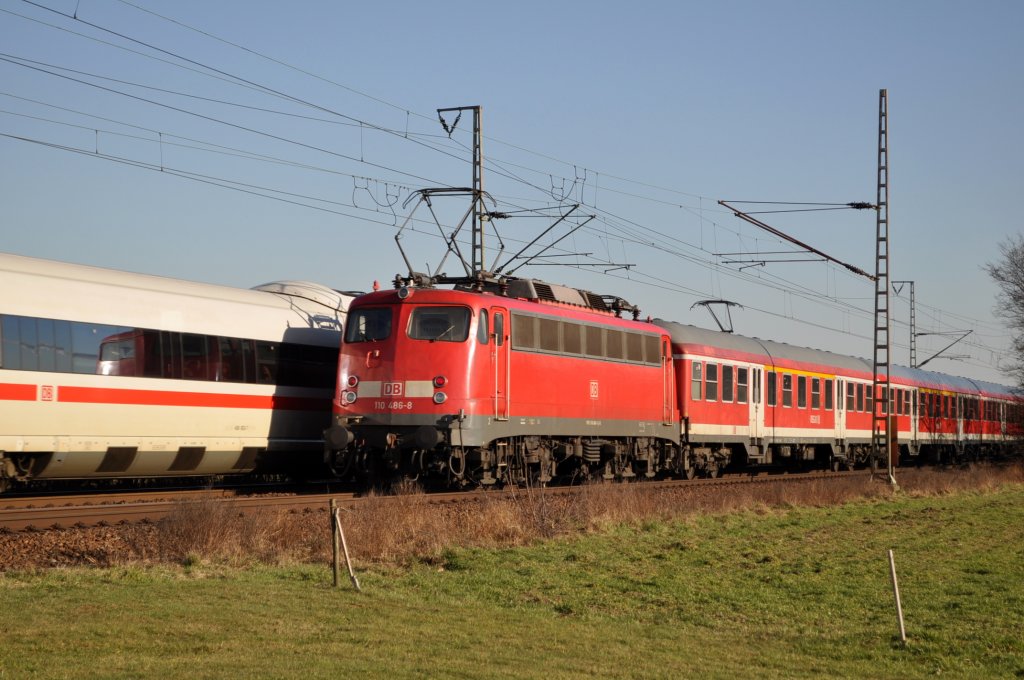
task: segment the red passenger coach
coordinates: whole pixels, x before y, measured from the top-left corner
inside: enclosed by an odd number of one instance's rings
[[[654,475],[679,438],[677,401],[668,334],[653,324],[619,318],[620,313],[634,308],[618,299],[530,280],[515,279],[501,285],[449,290],[409,287],[361,296],[352,305],[341,354],[334,424],[328,434],[328,458],[340,471],[354,464],[372,476],[384,470],[415,476],[424,471],[457,484],[536,481],[546,482],[555,477]]]

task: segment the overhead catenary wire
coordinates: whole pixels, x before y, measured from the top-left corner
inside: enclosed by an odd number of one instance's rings
[[[684,242],[678,241],[674,235],[665,234],[659,237],[652,239],[648,239],[641,236],[641,231],[646,234],[647,225],[634,222],[634,229],[621,230],[621,225],[618,224],[614,217],[609,217],[610,214],[600,215],[599,219],[605,220],[605,226],[614,225],[611,232],[605,231],[603,234],[595,228],[594,233],[604,238],[614,237],[621,238],[626,242],[634,242],[649,247],[659,247],[655,244],[665,244],[674,245],[673,250],[677,251],[673,256],[681,256],[685,258],[691,258],[690,261],[697,261],[706,260],[701,265],[715,268],[716,264],[706,262],[707,258],[702,255],[694,256],[685,254],[679,249],[679,245]],[[682,195],[699,196],[696,194],[686,194],[686,192],[682,192],[641,182],[637,182],[623,178],[617,178],[623,181],[630,182],[640,186],[645,186],[656,189],[660,191],[672,191]],[[521,177],[517,177],[515,173],[508,173],[508,178],[512,181],[516,181],[526,185],[537,191],[543,192],[545,188],[535,183],[527,183],[523,182]],[[770,277],[764,275],[764,272],[759,272],[759,276],[752,276],[743,280],[762,280]],[[694,210],[694,209],[669,202],[663,202],[667,205],[675,206],[683,210]],[[642,200],[660,200],[638,195],[633,196]],[[715,229],[725,229],[723,225],[712,223],[711,223]],[[616,176],[610,173],[602,173],[607,177],[612,178],[616,178]],[[780,281],[780,286],[785,286],[784,280],[777,277],[773,277]],[[553,158],[555,157],[540,155],[558,162],[565,162]],[[698,248],[698,251],[706,255],[708,251],[702,248]],[[602,186],[602,191],[611,191],[614,190]],[[63,16],[78,19],[60,12],[56,12]],[[31,5],[40,6],[38,3],[30,2]],[[694,246],[686,243],[685,247],[689,248]],[[730,276],[735,276],[731,271],[726,273]],[[402,110],[408,112],[406,108],[398,107]],[[514,147],[527,151],[529,151],[521,147]],[[391,171],[397,171],[393,168],[387,168]],[[421,181],[426,182],[430,180],[422,179]],[[442,184],[439,181],[434,184]],[[502,140],[492,140],[500,142]],[[245,49],[243,46],[239,49]],[[346,87],[339,84],[337,84],[342,87]],[[738,232],[732,232],[738,235]],[[260,89],[256,91],[264,91]]]

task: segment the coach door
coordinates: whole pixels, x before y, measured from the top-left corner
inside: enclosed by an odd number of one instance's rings
[[[663,387],[663,414],[662,423],[667,425],[673,423],[673,406],[675,402],[675,388],[674,381],[675,377],[670,344],[668,340],[661,338],[661,356]]]
[[[493,328],[493,340],[491,344],[492,364],[494,375],[494,391],[493,395],[494,409],[494,417],[499,420],[507,420],[509,416],[509,355],[510,349],[509,316],[507,310],[503,308],[492,308]]]
[[[834,381],[834,389],[836,390],[834,403],[835,411],[835,439],[841,442],[846,440],[846,419],[847,415],[846,406],[846,381],[842,379],[838,378]]]
[[[762,400],[761,393],[762,391],[763,369],[755,367],[740,370],[749,370],[749,381],[750,387],[748,396],[749,404],[749,436],[752,442],[755,442],[762,437]]]

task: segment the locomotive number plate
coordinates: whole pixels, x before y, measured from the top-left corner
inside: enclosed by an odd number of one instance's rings
[[[411,410],[413,407],[413,402],[409,401],[395,401],[375,400],[373,403],[375,410],[384,411],[392,411]]]

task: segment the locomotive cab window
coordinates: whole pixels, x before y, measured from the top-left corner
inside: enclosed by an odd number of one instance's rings
[[[485,345],[489,343],[489,334],[488,311],[484,309],[480,310],[477,328],[477,339],[480,344]]]
[[[407,333],[410,338],[419,340],[453,342],[461,342],[467,339],[468,335],[470,310],[465,307],[415,307],[410,316]]]
[[[386,339],[391,335],[392,317],[392,310],[388,308],[359,308],[348,313],[348,319],[346,325],[344,342],[351,343],[377,341]]]

